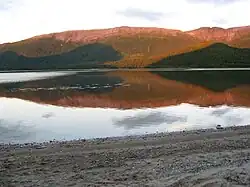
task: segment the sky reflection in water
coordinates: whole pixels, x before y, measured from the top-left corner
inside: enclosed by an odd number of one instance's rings
[[[22,143],[34,141],[40,142],[54,139],[61,140],[65,139],[68,140],[80,138],[90,138],[150,133],[214,127],[219,124],[224,126],[241,125],[245,125],[250,124],[250,108],[247,102],[250,98],[250,82],[248,78],[248,72],[242,73],[241,78],[222,80],[221,84],[218,83],[221,72],[217,74],[209,73],[202,74],[196,73],[193,78],[188,79],[186,74],[182,74],[177,77],[172,73],[130,72],[112,72],[88,73],[75,74],[64,72],[38,73],[0,74],[0,126],[0,142],[9,143]],[[213,77],[208,79],[211,81],[197,77],[204,77],[204,75]],[[233,73],[228,72],[222,77],[230,77]],[[233,103],[235,106],[226,106]],[[77,89],[80,87],[85,89]]]

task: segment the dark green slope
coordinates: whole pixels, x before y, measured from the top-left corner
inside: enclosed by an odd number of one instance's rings
[[[106,67],[105,62],[112,61],[116,61],[121,59],[122,55],[118,52],[111,46],[98,43],[90,44],[79,47],[69,52],[64,53],[56,55],[47,56],[41,57],[27,57],[22,55],[18,55],[17,53],[10,51],[6,51],[0,54],[0,70],[18,70],[22,69],[31,70],[46,69],[81,68],[95,68]]]
[[[148,67],[153,68],[189,68],[217,68],[244,67],[250,67],[250,49],[248,48],[234,48],[222,43],[215,43],[205,48],[190,52],[181,54],[180,55],[170,56],[148,66]]]

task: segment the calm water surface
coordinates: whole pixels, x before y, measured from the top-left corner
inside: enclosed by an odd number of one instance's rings
[[[139,134],[214,127],[218,124],[225,126],[250,124],[250,70],[190,71],[162,71],[158,70],[149,72],[145,71],[101,71],[83,72],[79,71],[47,72],[0,73],[0,143],[22,143],[35,141],[37,142],[53,140],[68,140],[80,138],[90,138]]]

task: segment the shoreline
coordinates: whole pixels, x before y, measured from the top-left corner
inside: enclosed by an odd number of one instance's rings
[[[0,186],[75,186],[166,186],[224,186],[237,185],[246,186],[250,185],[250,125],[245,126],[229,127],[220,130],[214,129],[208,129],[141,135],[121,137],[116,137],[81,140],[76,140],[61,142],[53,142],[43,143],[44,147],[36,147],[28,146],[16,147],[8,144],[0,145]]]
[[[26,148],[36,148],[36,146],[41,145],[57,145],[73,143],[83,143],[81,142],[94,144],[102,142],[105,143],[110,142],[129,141],[150,140],[151,138],[158,139],[156,138],[166,137],[164,138],[180,135],[190,135],[202,133],[212,133],[226,131],[239,130],[244,129],[248,129],[248,127],[250,131],[250,124],[248,125],[236,126],[232,126],[222,127],[222,129],[216,129],[215,125],[214,128],[204,128],[188,130],[181,130],[166,132],[159,132],[140,134],[128,135],[118,136],[96,137],[98,138],[83,138],[68,140],[56,140],[56,139],[40,142],[33,141],[29,142],[21,143],[10,143],[12,142],[6,143],[0,142],[0,149],[1,151],[4,147],[7,148],[15,148],[13,149],[21,148],[19,149]]]
[[[50,143],[58,144],[63,143],[78,142],[82,142],[82,141],[86,142],[105,141],[115,141],[128,140],[128,139],[132,140],[147,139],[153,137],[157,138],[162,136],[166,137],[170,136],[171,138],[173,135],[188,134],[192,134],[208,132],[216,132],[232,130],[248,129],[249,128],[250,130],[250,124],[248,125],[232,126],[222,127],[224,128],[219,130],[215,128],[217,127],[215,125],[214,128],[204,128],[188,130],[181,130],[166,132],[159,132],[140,134],[129,135],[117,136],[100,137],[94,138],[83,138],[68,140],[50,140],[42,142],[35,142],[35,141],[23,143],[1,143],[0,141],[0,146],[9,146],[16,145],[35,144],[52,144]],[[114,110],[116,109],[115,107]]]

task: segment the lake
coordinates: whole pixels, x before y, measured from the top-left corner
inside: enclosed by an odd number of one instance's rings
[[[230,126],[246,125],[250,124],[250,71],[246,69],[231,70],[210,70],[181,70],[177,71],[157,70],[148,71],[142,70],[138,71],[122,70],[65,71],[49,72],[0,72],[0,143],[15,143],[40,142],[54,140],[69,140],[83,138],[87,139],[93,138],[117,136],[138,135],[149,133],[209,128],[213,128],[217,125]]]

